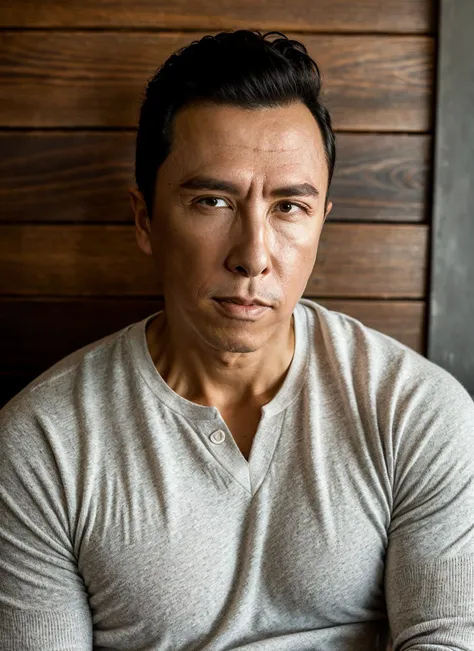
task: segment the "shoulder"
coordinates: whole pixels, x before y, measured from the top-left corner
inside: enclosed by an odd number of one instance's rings
[[[77,350],[60,360],[32,381],[0,409],[0,435],[3,439],[8,431],[14,429],[31,432],[49,423],[59,423],[64,425],[78,405],[94,396],[99,399],[106,384],[105,380],[111,373],[113,368],[126,353],[126,334],[132,325],[93,342]]]
[[[327,368],[331,368],[345,379],[346,386],[351,386],[357,391],[369,392],[380,401],[415,406],[419,408],[429,407],[430,412],[439,408],[450,412],[461,409],[465,413],[474,414],[474,403],[465,389],[451,374],[425,357],[394,339],[363,324],[358,320],[345,314],[330,310],[309,299],[302,299],[300,303],[306,312],[315,352],[324,356]]]
[[[406,355],[419,360],[428,361],[415,351],[393,338],[364,324],[359,320],[344,313],[329,309],[310,299],[301,299],[299,303],[306,313],[316,337],[320,337],[330,346],[344,350],[350,351],[357,347],[360,354],[360,346],[372,346],[387,357]]]

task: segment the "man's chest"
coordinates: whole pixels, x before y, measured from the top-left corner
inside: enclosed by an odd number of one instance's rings
[[[89,597],[98,647],[129,648],[126,641],[137,627],[145,627],[148,638],[167,640],[170,648],[180,648],[216,629],[222,621],[239,630],[258,628],[271,632],[289,620],[296,626],[321,627],[372,618],[383,606],[383,576],[385,541],[379,518],[365,509],[356,490],[347,491],[343,499],[337,489],[347,470],[342,462],[330,470],[322,462],[319,477],[302,457],[298,465],[295,459],[289,464],[277,453],[266,478],[256,495],[248,495],[220,465],[210,458],[194,468],[182,469],[177,462],[160,476],[154,463],[143,469],[140,478],[128,476],[126,467],[104,474],[99,483],[88,526],[83,531],[79,566]],[[121,647],[114,637],[119,630],[128,632]]]

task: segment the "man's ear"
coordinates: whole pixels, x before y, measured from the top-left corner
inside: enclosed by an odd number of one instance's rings
[[[326,210],[324,220],[325,223],[326,221],[328,216],[332,209],[333,205],[333,204],[330,200],[326,205]]]
[[[148,214],[148,212],[144,198],[141,192],[136,188],[130,188],[129,193],[132,210],[134,214],[136,240],[139,247],[146,255],[152,255],[151,234],[151,223]]]

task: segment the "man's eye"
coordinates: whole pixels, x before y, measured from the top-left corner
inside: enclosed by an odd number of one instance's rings
[[[286,202],[281,202],[279,203],[280,209],[283,213],[289,214],[292,212],[296,212],[295,210],[291,210],[292,208],[296,208],[299,210],[305,210],[304,207],[298,204],[290,202],[284,201]]]
[[[197,204],[205,205],[205,206],[213,208],[228,207],[228,204],[223,199],[215,197],[204,197],[196,201]],[[223,205],[218,205],[218,202],[222,202]]]

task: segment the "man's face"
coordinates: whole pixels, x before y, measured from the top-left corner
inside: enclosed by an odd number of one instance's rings
[[[314,265],[321,231],[325,217],[325,202],[328,174],[322,138],[315,119],[303,104],[297,103],[285,107],[251,110],[211,104],[202,104],[185,108],[177,114],[173,127],[171,152],[158,171],[155,189],[154,210],[148,234],[136,232],[141,249],[154,257],[163,288],[167,309],[191,337],[197,337],[221,352],[251,352],[265,345],[283,326],[287,327],[294,308],[303,292]],[[222,296],[256,298],[269,305],[258,312],[230,307],[215,299]]]

